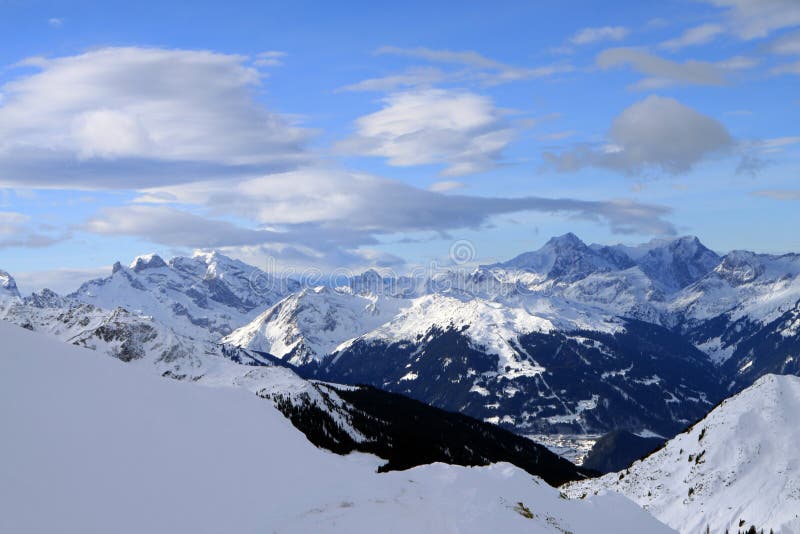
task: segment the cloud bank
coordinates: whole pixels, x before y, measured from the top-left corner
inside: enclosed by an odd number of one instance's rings
[[[214,175],[233,175],[293,167],[308,157],[304,147],[312,132],[293,125],[288,119],[263,107],[256,99],[261,73],[245,57],[201,51],[131,48],[103,48],[75,56],[50,59],[32,58],[21,63],[38,71],[8,83],[0,89],[4,97],[0,106],[0,182],[11,185],[89,188],[131,188],[207,178]]]
[[[734,140],[721,123],[682,104],[675,99],[653,95],[632,105],[615,118],[607,135],[607,142],[601,146],[582,144],[560,153],[546,152],[544,158],[559,171],[572,171],[587,167],[604,168],[632,175],[651,170],[672,174],[686,173],[706,158],[733,148]]]

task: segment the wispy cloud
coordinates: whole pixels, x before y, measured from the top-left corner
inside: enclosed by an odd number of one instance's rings
[[[464,183],[456,181],[440,181],[432,184],[429,188],[430,191],[437,192],[443,192],[455,190],[465,187]]]
[[[44,228],[30,216],[22,213],[10,211],[0,211],[0,249],[16,247],[37,248],[49,246],[67,238],[69,233],[61,232],[56,232],[52,229]]]
[[[800,74],[800,61],[797,62],[779,65],[771,69],[771,73],[776,75],[789,74]]]
[[[795,0],[703,0],[707,3],[724,9],[724,22],[729,31],[741,38],[747,40],[766,37],[773,31],[794,26],[800,25],[800,3]]]
[[[456,77],[462,79],[471,79],[489,85],[493,85],[531,79],[543,78],[575,70],[571,65],[563,64],[557,64],[532,67],[521,67],[508,64],[486,57],[474,51],[457,51],[434,49],[424,47],[406,48],[391,46],[384,46],[375,51],[376,55],[393,55],[419,59],[435,63],[457,65],[469,70],[455,73]]]
[[[659,48],[675,51],[686,47],[700,45],[708,43],[715,39],[725,31],[722,25],[714,23],[707,23],[687,29],[684,33],[677,37],[660,43]]]
[[[725,69],[717,64],[702,61],[690,60],[681,62],[665,59],[651,54],[641,49],[624,47],[608,49],[600,53],[596,59],[596,65],[602,69],[608,69],[628,65],[638,72],[648,76],[633,86],[634,89],[647,90],[675,84],[716,85],[723,85],[725,81]]]
[[[575,33],[568,41],[574,45],[586,45],[604,41],[620,41],[627,37],[630,32],[628,28],[621,26],[605,26],[601,27],[591,27],[582,29]]]
[[[773,41],[768,47],[769,51],[776,54],[787,55],[800,55],[800,31],[796,31],[784,35]]]
[[[386,76],[367,79],[356,83],[345,86],[340,90],[349,91],[363,91],[386,92],[393,91],[400,88],[419,87],[429,87],[447,81],[451,81],[457,78],[459,74],[447,73],[437,68],[431,67],[412,67],[401,73]]]
[[[778,189],[773,189],[771,190],[761,190],[750,193],[753,196],[770,198],[772,199],[786,201],[796,201],[800,200],[800,190]]]
[[[287,53],[283,51],[265,51],[257,54],[256,58],[253,63],[257,66],[262,67],[275,67],[283,65],[283,60],[287,55]]]
[[[758,143],[759,147],[763,152],[770,153],[775,153],[780,152],[785,148],[789,146],[800,144],[800,136],[785,136],[776,138],[766,139]]]

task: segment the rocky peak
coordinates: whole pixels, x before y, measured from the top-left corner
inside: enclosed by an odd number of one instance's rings
[[[130,265],[130,269],[137,273],[147,269],[153,269],[167,267],[166,262],[161,257],[156,254],[149,254],[136,257]]]

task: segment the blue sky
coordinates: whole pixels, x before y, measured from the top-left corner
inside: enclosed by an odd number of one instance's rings
[[[0,242],[0,266],[32,288],[49,284],[64,287],[115,262],[154,250],[166,256],[212,247],[259,265],[274,256],[280,265],[361,268],[372,265],[403,269],[433,260],[445,262],[454,240],[470,239],[480,263],[506,258],[541,245],[552,235],[573,231],[588,242],[639,242],[666,235],[691,233],[719,251],[741,248],[770,252],[800,251],[800,40],[800,4],[793,0],[681,0],[650,2],[238,2],[45,2],[0,0]]]

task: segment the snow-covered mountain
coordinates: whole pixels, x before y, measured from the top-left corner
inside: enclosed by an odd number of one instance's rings
[[[384,290],[390,282],[373,271],[357,278],[348,291],[317,288],[292,295],[225,339],[230,344],[272,353],[298,366],[311,376],[332,381],[369,384],[411,396],[446,409],[462,411],[524,433],[604,433],[618,428],[670,436],[698,417],[724,396],[725,389],[746,386],[766,371],[794,372],[797,364],[788,355],[798,341],[793,332],[793,290],[800,281],[793,257],[763,257],[749,270],[759,275],[746,279],[740,252],[720,257],[693,237],[653,241],[639,247],[586,245],[571,233],[549,240],[540,250],[523,254],[507,262],[480,267],[470,272],[452,271],[439,273],[426,284],[424,296],[405,295],[405,300],[376,296],[366,289]],[[778,322],[741,347],[750,349],[757,344],[782,342],[781,362],[763,360],[771,352],[747,350],[723,366],[720,349],[730,353],[749,336],[741,321],[761,321],[756,331],[766,328],[771,317]],[[718,328],[730,332],[718,340]]]
[[[249,323],[222,339],[225,343],[271,354],[296,366],[316,361],[334,352],[340,344],[371,331],[393,318],[406,301],[389,297],[379,297],[377,293],[355,294],[346,290],[319,286],[314,288],[307,288],[287,297],[268,309]]]
[[[595,249],[588,246],[575,235],[570,233],[550,239],[543,247],[536,251],[524,253],[508,261],[486,266],[487,268],[509,271],[520,271],[538,276],[540,280],[547,280],[561,282],[570,282],[581,279],[592,273],[614,271],[631,267],[634,263],[627,255],[615,253],[613,249],[605,247]]]
[[[137,257],[127,268],[116,262],[110,276],[86,282],[68,298],[107,309],[122,307],[134,312],[149,315],[180,333],[195,338],[216,340],[248,322],[268,307],[299,287],[297,282],[276,277],[244,263],[215,252],[207,253],[198,252],[193,257],[176,257],[167,262],[153,254]]]
[[[658,518],[683,533],[744,531],[753,526],[759,531],[789,534],[800,531],[800,448],[800,377],[766,375],[738,394],[726,400],[688,430],[672,439],[663,448],[625,470],[596,479],[568,484],[565,489],[571,497],[581,497],[598,493],[619,492],[637,502]]]
[[[585,244],[572,233],[551,239],[540,250],[524,253],[509,261],[475,268],[434,273],[429,279],[391,277],[371,271],[336,282],[343,287],[298,288],[297,282],[276,279],[255,268],[213,252],[165,260],[153,255],[139,257],[127,267],[116,264],[110,277],[88,282],[66,299],[45,291],[22,299],[30,307],[70,308],[75,301],[110,311],[120,306],[136,317],[149,317],[181,338],[213,346],[220,343],[274,356],[312,378],[350,383],[366,383],[496,423],[521,433],[558,433],[601,434],[618,429],[671,436],[727,394],[745,387],[767,372],[799,373],[800,255],[771,256],[737,251],[721,257],[693,237],[654,241],[638,246]]]
[[[251,323],[223,339],[226,343],[257,351],[268,352],[300,367],[300,373],[322,380],[355,384],[364,383],[410,396],[433,405],[497,423],[521,433],[601,433],[622,425],[641,432],[674,433],[707,411],[719,397],[715,372],[702,353],[662,327],[616,317],[600,310],[553,298],[519,295],[503,303],[465,295],[461,292],[435,293],[410,300],[355,294],[348,290],[306,289],[281,301]]]
[[[561,498],[558,491],[512,465],[500,463],[487,467],[460,467],[437,464],[386,474],[375,473],[380,461],[369,455],[338,456],[311,446],[271,405],[237,389],[208,388],[150,377],[146,370],[0,322],[3,347],[0,359],[0,425],[3,429],[0,456],[14,461],[4,463],[0,495],[0,531],[5,532],[297,532],[484,532],[494,529],[511,532],[564,533],[664,533],[672,531],[625,498],[612,495],[576,501]],[[40,513],[41,503],[47,503],[47,513]]]
[[[634,260],[640,269],[652,280],[668,292],[679,290],[697,281],[718,265],[720,258],[717,254],[704,246],[697,237],[689,236],[664,242],[657,246],[651,246],[646,254]]]
[[[407,315],[353,341],[309,369],[314,377],[339,382],[369,384],[416,398],[448,410],[459,411],[503,426],[522,434],[594,434],[617,428],[671,435],[707,411],[721,395],[715,370],[702,353],[664,328],[635,321],[620,321],[613,333],[587,330],[561,331],[539,316],[471,300],[456,309],[483,312],[480,322],[461,322],[456,314],[452,323],[435,324],[426,329],[424,312],[413,306]]]
[[[19,298],[20,296],[16,283],[13,277],[8,273],[6,271],[0,270],[0,298]]]
[[[369,452],[387,460],[384,469],[407,469],[421,464],[439,461],[461,465],[480,465],[508,461],[552,484],[587,476],[584,472],[537,444],[493,425],[439,410],[403,397],[366,388],[308,381],[300,377],[280,360],[270,355],[179,334],[149,316],[138,315],[121,308],[107,310],[61,297],[46,290],[24,299],[13,297],[0,299],[0,318],[67,343],[88,348],[168,378],[216,386],[244,388],[269,401],[293,422],[315,445],[343,454],[355,451]],[[405,424],[410,413],[415,413],[413,423]]]
[[[800,369],[797,362],[798,330],[796,326],[797,308],[800,301],[800,255],[790,254],[779,256],[763,255],[742,251],[734,251],[725,256],[717,267],[702,278],[676,295],[669,305],[679,329],[721,367],[730,390],[734,391],[748,385],[764,373],[799,373]]]

